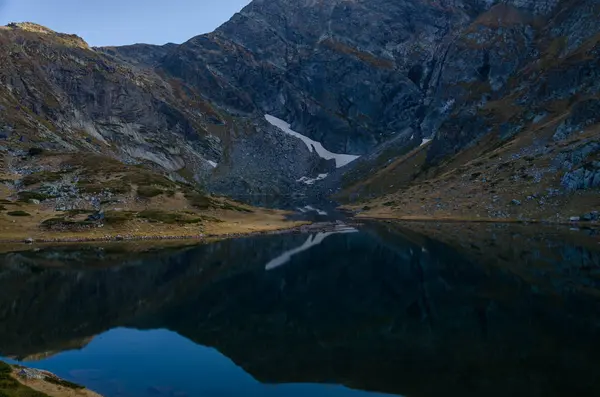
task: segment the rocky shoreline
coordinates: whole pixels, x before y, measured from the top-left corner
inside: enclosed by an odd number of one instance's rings
[[[35,396],[44,397],[102,397],[101,395],[88,389],[81,385],[65,380],[53,373],[46,370],[30,368],[19,365],[11,365],[4,362],[0,361],[0,395],[8,397]]]

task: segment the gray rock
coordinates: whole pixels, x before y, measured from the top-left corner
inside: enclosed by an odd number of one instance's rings
[[[512,205],[519,206],[521,205],[521,201],[516,199],[513,199],[511,202]]]
[[[39,380],[44,379],[47,375],[48,374],[44,371],[39,370],[30,368],[21,368],[17,373],[18,376],[24,379],[33,380]]]
[[[104,219],[105,217],[104,211],[98,211],[93,214],[89,215],[86,219],[88,221],[100,221]]]
[[[31,238],[27,238],[23,241],[27,244],[33,244],[35,240],[34,239],[30,237]]]
[[[580,217],[578,216],[573,216],[568,219],[572,222],[576,222],[580,221]]]

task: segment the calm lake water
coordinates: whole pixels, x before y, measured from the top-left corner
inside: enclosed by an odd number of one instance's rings
[[[410,230],[394,224],[367,224],[358,230],[342,226],[331,232],[254,237],[183,248],[143,251],[139,245],[115,244],[100,247],[63,247],[0,255],[0,355],[6,360],[45,369],[111,397],[229,397],[248,396],[285,397],[466,396],[600,396],[600,239],[593,232],[528,226],[440,224],[412,224]]]

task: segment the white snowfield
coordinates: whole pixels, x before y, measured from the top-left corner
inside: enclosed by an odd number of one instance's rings
[[[212,168],[216,168],[218,165],[219,164],[213,161],[207,160],[209,161],[207,161]]]
[[[335,159],[336,163],[336,169],[344,166],[360,157],[356,155],[340,154],[333,153],[324,148],[322,144],[294,131],[290,129],[290,124],[267,113],[264,118],[271,124],[287,134],[302,140],[311,152],[314,150],[321,158],[328,160]]]
[[[291,260],[292,256],[307,250],[312,247],[320,244],[328,237],[335,234],[355,233],[359,230],[346,226],[338,226],[335,231],[327,232],[320,232],[314,235],[310,235],[306,241],[300,246],[294,249],[285,252],[272,260],[265,266],[265,270],[272,270],[285,264]]]
[[[432,141],[432,139],[428,139],[424,138],[422,141],[421,145],[419,146],[423,146],[425,145],[431,141]]]

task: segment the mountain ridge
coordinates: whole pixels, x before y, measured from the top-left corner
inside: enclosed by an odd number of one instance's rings
[[[115,141],[116,155],[149,162],[173,176],[179,174],[211,191],[236,197],[279,196],[327,196],[341,189],[337,197],[358,209],[374,200],[372,207],[395,201],[409,190],[417,191],[438,177],[479,162],[492,164],[485,154],[505,150],[508,156],[534,157],[520,174],[509,175],[512,180],[482,189],[473,184],[490,178],[473,178],[473,183],[460,184],[457,195],[448,196],[461,211],[488,217],[545,217],[574,200],[568,215],[595,209],[600,203],[589,198],[600,185],[595,109],[600,91],[595,81],[600,26],[597,22],[598,6],[593,0],[508,1],[504,2],[469,0],[428,1],[402,0],[300,2],[255,0],[213,32],[195,37],[181,44],[90,48],[93,58],[124,72],[119,78],[133,83],[127,98],[96,110],[96,116],[113,113],[116,106],[127,110],[118,113],[117,128],[106,128],[107,120],[93,118],[86,134]],[[341,169],[315,155],[298,140],[264,121],[265,113],[289,123],[291,129],[323,145],[329,151],[363,157]],[[417,163],[406,163],[410,172],[383,178],[388,188],[371,189],[368,181],[426,140],[434,139],[422,148]],[[524,212],[512,205],[546,189],[558,189],[562,199],[550,210],[535,207]],[[469,209],[460,196],[475,188],[479,203]],[[309,186],[301,182],[325,174],[329,176]],[[435,187],[425,198],[448,195]],[[163,148],[164,136],[173,136],[168,151]],[[154,128],[156,145],[144,139]],[[83,99],[74,108],[91,106]],[[486,173],[476,167],[467,174]],[[144,98],[134,85],[148,93]],[[512,153],[517,145],[524,154]],[[522,192],[508,188],[512,185],[520,187]],[[422,213],[435,216],[437,210]],[[136,109],[134,102],[148,110]]]

